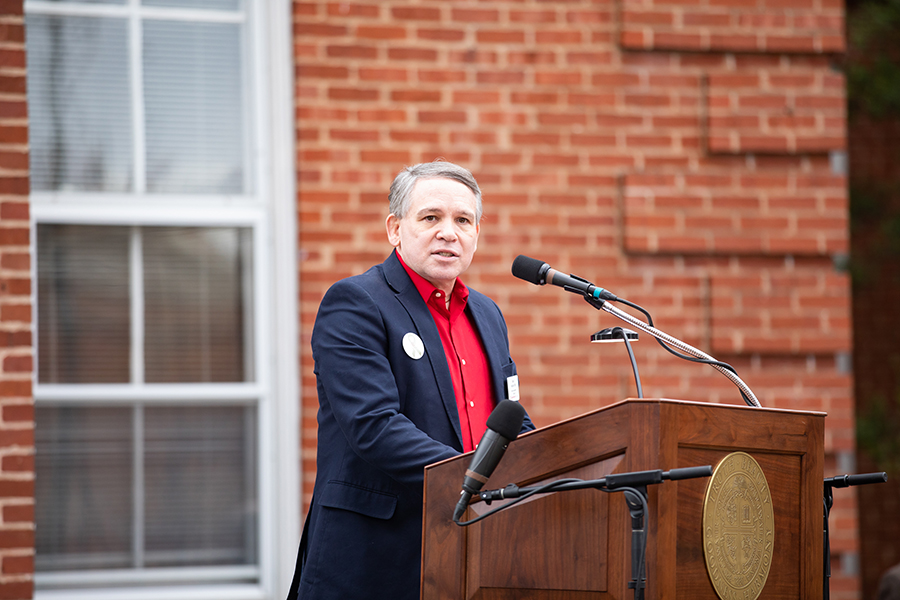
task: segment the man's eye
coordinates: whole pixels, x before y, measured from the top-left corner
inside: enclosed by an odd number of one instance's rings
[[[427,215],[429,216],[425,216],[424,219],[425,221],[432,222],[436,220],[436,217],[433,215]]]
[[[461,217],[457,219],[458,222],[462,224],[466,224],[470,223],[470,220],[469,219],[464,217]]]

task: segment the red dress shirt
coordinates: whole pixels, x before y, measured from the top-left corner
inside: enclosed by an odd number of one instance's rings
[[[457,279],[451,294],[448,310],[444,293],[407,266],[397,253],[401,263],[429,308],[440,335],[452,379],[458,412],[464,452],[474,450],[486,429],[486,422],[495,405],[487,359],[479,336],[469,315],[465,310],[469,291],[461,279]]]

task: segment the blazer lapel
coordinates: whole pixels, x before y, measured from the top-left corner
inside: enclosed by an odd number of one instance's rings
[[[456,436],[460,448],[462,448],[461,430],[452,380],[440,336],[430,311],[397,257],[395,250],[383,264],[385,277],[389,286],[394,290],[397,299],[407,312],[414,323],[418,334],[421,338],[426,349],[425,355],[430,362],[441,399]]]

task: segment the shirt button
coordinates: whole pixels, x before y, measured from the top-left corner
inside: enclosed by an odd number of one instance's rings
[[[474,407],[474,401],[470,401],[470,407]]]
[[[439,292],[435,292],[435,297],[439,298],[441,297],[441,293]]]
[[[467,364],[465,359],[461,359],[461,362],[464,367]]]

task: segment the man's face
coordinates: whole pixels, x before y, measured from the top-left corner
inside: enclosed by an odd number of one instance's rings
[[[468,268],[476,250],[480,226],[476,221],[476,199],[474,193],[463,184],[454,180],[443,178],[417,180],[410,197],[410,207],[402,219],[390,214],[386,221],[388,238],[408,266],[437,288],[448,294],[452,291],[456,278]]]

